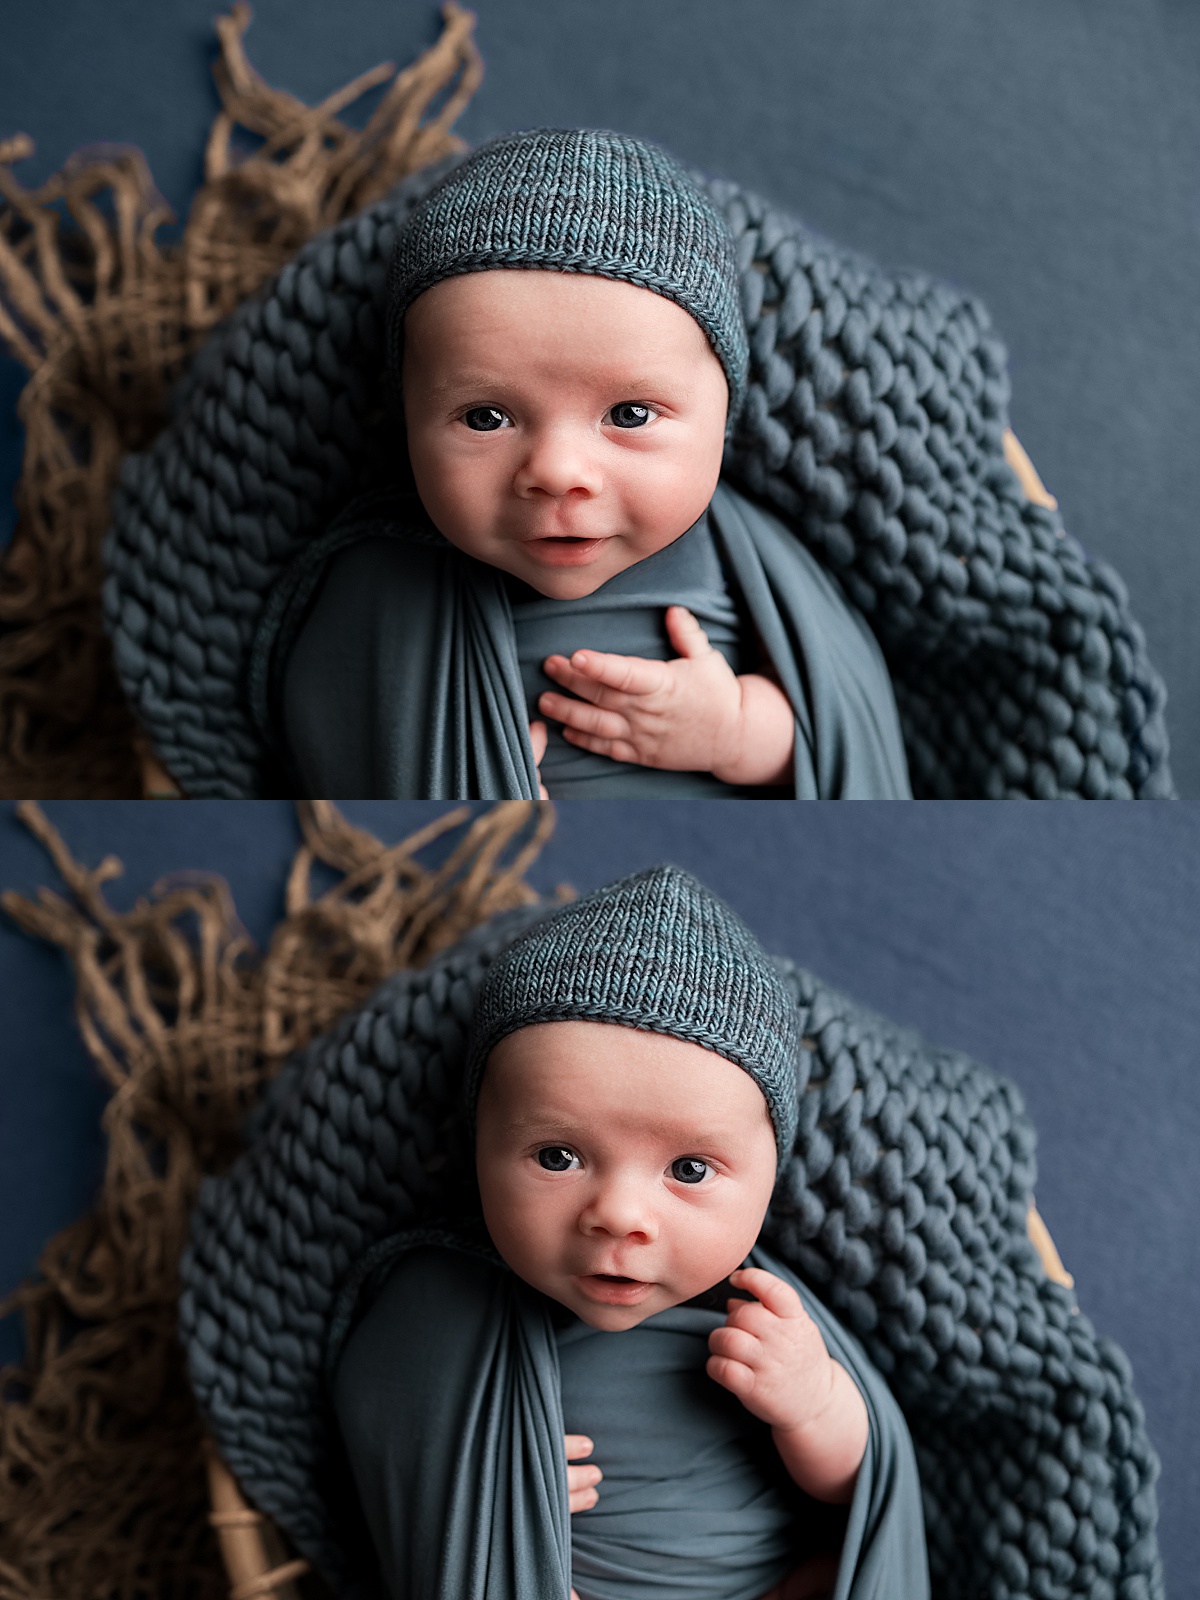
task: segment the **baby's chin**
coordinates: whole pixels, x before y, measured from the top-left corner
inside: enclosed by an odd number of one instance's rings
[[[590,596],[612,579],[674,541],[675,536],[648,544],[644,549],[621,538],[608,538],[578,541],[551,539],[534,541],[506,554],[505,569],[545,597],[558,600],[576,600]]]
[[[569,1302],[565,1299],[560,1301],[586,1324],[596,1330],[610,1332],[627,1331],[652,1317],[682,1302],[678,1299],[667,1298],[650,1304],[626,1307],[596,1304],[574,1296]]]
[[[574,1280],[545,1291],[588,1325],[600,1331],[625,1331],[664,1311],[683,1303],[710,1286],[706,1283],[684,1289],[659,1283],[639,1283],[635,1280],[585,1279]]]
[[[546,598],[566,601],[586,598],[623,572],[673,544],[688,528],[675,526],[657,533],[641,531],[637,536],[612,535],[591,539],[547,538],[527,541],[467,538],[447,533],[448,541],[466,553],[513,576]]]

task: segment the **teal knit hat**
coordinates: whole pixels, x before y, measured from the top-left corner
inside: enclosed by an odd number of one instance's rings
[[[394,381],[399,378],[404,312],[416,298],[442,278],[494,268],[540,268],[605,276],[644,287],[677,303],[700,324],[725,372],[729,390],[727,431],[731,430],[747,389],[748,352],[733,241],[721,214],[685,170],[660,147],[617,132],[589,129],[536,129],[505,134],[485,144],[449,172],[415,208],[398,236],[389,275],[388,350]]]
[[[537,1022],[583,1020],[613,1023],[683,1039],[710,1049],[746,1070],[762,1091],[774,1126],[779,1164],[791,1156],[798,1118],[797,1083],[798,1031],[794,1006],[761,946],[736,915],[690,875],[668,864],[627,877],[569,905],[519,936],[485,973],[477,999],[465,1081],[467,1104],[472,1118],[488,1053],[507,1035]]]

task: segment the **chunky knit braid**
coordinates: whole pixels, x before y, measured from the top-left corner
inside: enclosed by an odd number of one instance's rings
[[[1002,453],[1008,394],[1003,348],[979,302],[921,276],[880,271],[728,181],[706,183],[734,236],[751,356],[749,392],[724,461],[730,476],[779,509],[869,619],[888,657],[902,717],[915,794],[926,796],[1157,797],[1171,795],[1162,689],[1118,575],[1065,534],[1056,513],[1027,502]],[[458,156],[403,183],[395,194],[307,245],[264,294],[243,306],[195,363],[169,426],[148,451],[127,461],[106,547],[105,613],[123,686],[165,765],[194,796],[241,797],[270,793],[276,770],[247,709],[247,664],[266,591],[295,553],[360,486],[379,418],[387,263],[399,222]]]
[[[1155,1461],[1124,1355],[1080,1314],[1072,1292],[1048,1280],[1026,1235],[1036,1143],[1016,1088],[959,1054],[933,1048],[867,1012],[788,962],[777,963],[801,1030],[798,1133],[764,1228],[764,1241],[804,1276],[863,1343],[901,1401],[916,1443],[924,1491],[934,1593],[942,1600],[1159,1599],[1164,1592],[1156,1542]],[[259,1115],[257,1141],[226,1178],[206,1180],[195,1212],[180,1312],[193,1380],[219,1448],[249,1495],[348,1594],[355,1593],[336,1457],[323,1402],[323,1360],[339,1285],[376,1241],[461,1208],[473,1192],[460,1106],[468,1030],[482,973],[538,910],[510,911],[422,970],[401,973],[284,1071]]]
[[[738,243],[744,313],[751,332],[751,379],[745,412],[727,464],[751,491],[776,504],[840,581],[876,631],[892,669],[916,795],[928,796],[1163,797],[1172,793],[1162,708],[1166,697],[1118,574],[1066,534],[1056,513],[1027,501],[1002,452],[1009,394],[1004,348],[980,302],[916,273],[887,273],[823,239],[730,182],[709,184]]]

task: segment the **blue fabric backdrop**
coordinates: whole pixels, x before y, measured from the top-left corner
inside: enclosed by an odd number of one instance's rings
[[[1019,1082],[1040,1133],[1038,1201],[1090,1316],[1128,1350],[1164,1468],[1161,1492],[1164,1558],[1177,1595],[1200,1565],[1200,1451],[1195,1432],[1200,1406],[1200,1240],[1196,1224],[1200,1176],[1200,986],[1197,982],[1197,908],[1200,904],[1200,807],[854,806],[595,803],[562,807],[556,834],[531,875],[541,889],[567,881],[581,891],[664,858],[690,868],[733,904],[772,950],[792,956],[859,999],[941,1043],[964,1049]],[[0,922],[0,1293],[31,1269],[47,1236],[86,1207],[100,1174],[102,1093],[73,1028],[66,961]],[[60,802],[46,808],[74,851],[91,864],[114,851],[128,867],[111,895],[122,906],[173,868],[207,868],[225,875],[250,932],[262,940],[281,911],[283,878],[298,836],[293,811],[284,802],[165,804]],[[54,879],[49,863],[6,806],[0,813],[0,886],[31,890]],[[351,818],[394,840],[442,807],[361,801],[344,807]],[[16,1328],[0,1324],[6,1354],[17,1350]]]
[[[751,186],[890,266],[922,266],[983,295],[1009,343],[1014,384],[1013,423],[1077,536],[1122,571],[1171,695],[1168,716],[1180,793],[1200,797],[1200,655],[1193,646],[1200,589],[1200,452],[1195,445],[1200,393],[1200,8],[1186,0],[900,0],[656,0],[476,1],[487,78],[459,127],[472,142],[512,126],[597,123],[659,139],[688,160]],[[19,169],[26,182],[48,174],[77,145],[102,139],[134,141],[146,151],[160,187],[181,213],[199,179],[203,136],[216,102],[204,63],[212,57],[211,0],[51,0],[7,10],[0,64],[0,133],[24,129],[38,139],[38,155]],[[437,34],[437,12],[430,0],[259,0],[247,47],[268,81],[315,99],[382,57],[404,62]],[[0,362],[0,538],[13,519],[8,494],[18,468],[17,368]]]

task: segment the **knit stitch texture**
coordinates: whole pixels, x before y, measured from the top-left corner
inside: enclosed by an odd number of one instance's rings
[[[611,131],[539,129],[506,134],[486,144],[451,171],[413,211],[400,232],[389,270],[388,351],[394,374],[400,371],[404,312],[417,297],[446,277],[482,270],[533,268],[600,275],[646,288],[677,303],[701,325],[725,371],[729,389],[728,427],[731,431],[745,395],[748,353],[733,244],[724,220],[707,195],[672,157],[653,144]]]
[[[723,462],[731,481],[778,510],[861,610],[881,642],[894,681],[915,795],[922,797],[1169,797],[1163,689],[1117,573],[1065,533],[1058,514],[1027,501],[1001,449],[1009,395],[1003,347],[979,301],[918,274],[882,271],[732,183],[696,175],[724,217],[734,241],[751,361],[747,397]],[[248,704],[248,662],[267,593],[289,562],[362,487],[373,439],[395,446],[381,425],[387,266],[400,228],[413,206],[459,156],[405,181],[390,197],[310,243],[261,294],[241,307],[195,362],[177,397],[175,418],[146,452],[127,459],[106,544],[105,616],[124,690],[160,757],[190,796],[236,798],[268,794],[279,780],[276,758],[257,731]]]
[[[633,875],[569,905],[516,940],[486,974],[478,999],[465,1080],[466,1107],[472,1117],[488,1053],[508,1034],[537,1023],[570,1019],[614,1023],[684,1039],[713,1051],[746,1070],[767,1099],[781,1165],[791,1153],[797,1118],[795,1067],[799,1046],[794,1007],[756,939],[730,909],[686,872],[665,865]]]
[[[875,1016],[787,961],[775,961],[800,1033],[795,1149],[781,1170],[762,1236],[860,1339],[899,1399],[915,1441],[923,1489],[933,1591],[940,1600],[1161,1599],[1164,1589],[1155,1536],[1157,1463],[1123,1352],[1096,1333],[1069,1290],[1048,1279],[1025,1231],[1035,1172],[1035,1137],[1015,1087],[959,1053],[939,1049]],[[194,1384],[217,1446],[255,1505],[272,1517],[347,1597],[374,1592],[354,1559],[364,1540],[345,1519],[345,1476],[325,1399],[323,1364],[340,1287],[376,1243],[395,1232],[454,1214],[474,1192],[462,1107],[463,1072],[478,988],[488,968],[543,909],[505,913],[421,970],[401,972],[282,1071],[251,1129],[253,1144],[226,1176],[204,1181],[182,1270],[181,1328]]]

